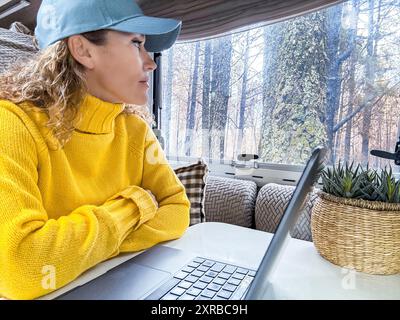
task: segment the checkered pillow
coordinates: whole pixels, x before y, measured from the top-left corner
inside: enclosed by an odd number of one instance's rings
[[[206,177],[208,173],[208,169],[207,164],[200,160],[199,159],[198,163],[184,167],[181,167],[174,170],[176,174],[184,186],[186,190],[187,195],[191,203],[190,216],[190,225],[192,225],[206,221],[204,209],[204,197],[205,185]]]

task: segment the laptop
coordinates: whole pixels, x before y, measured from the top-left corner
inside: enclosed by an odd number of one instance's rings
[[[182,300],[251,300],[262,299],[270,283],[270,278],[289,239],[291,229],[295,226],[309,192],[318,179],[321,166],[327,150],[318,146],[313,152],[305,168],[282,217],[277,229],[267,249],[257,270],[250,269],[215,259],[195,255],[191,252],[161,245],[157,245],[146,251],[111,269],[104,274],[81,286],[75,288],[55,298],[62,300]]]

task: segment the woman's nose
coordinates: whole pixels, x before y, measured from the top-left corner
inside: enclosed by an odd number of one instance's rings
[[[145,54],[144,68],[148,71],[154,71],[157,67],[157,65],[151,57],[147,51]]]

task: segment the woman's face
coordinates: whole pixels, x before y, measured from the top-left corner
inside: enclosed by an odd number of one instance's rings
[[[96,45],[83,38],[82,36],[78,36],[80,40],[74,40],[68,44],[74,57],[86,67],[86,75],[87,85],[89,93],[105,101],[116,103],[124,103],[142,105],[146,104],[148,99],[147,95],[149,88],[149,73],[156,69],[156,65],[144,47],[145,35],[115,31],[107,31],[107,42],[103,45]]]

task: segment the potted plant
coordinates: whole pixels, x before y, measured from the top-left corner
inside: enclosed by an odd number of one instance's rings
[[[400,272],[400,181],[396,181],[391,167],[380,171],[359,165],[340,163],[332,168],[324,167],[321,174],[323,186],[322,191],[318,191],[318,198],[312,210],[311,225],[312,236],[315,247],[322,256],[334,264],[367,273],[376,274],[395,274]]]

